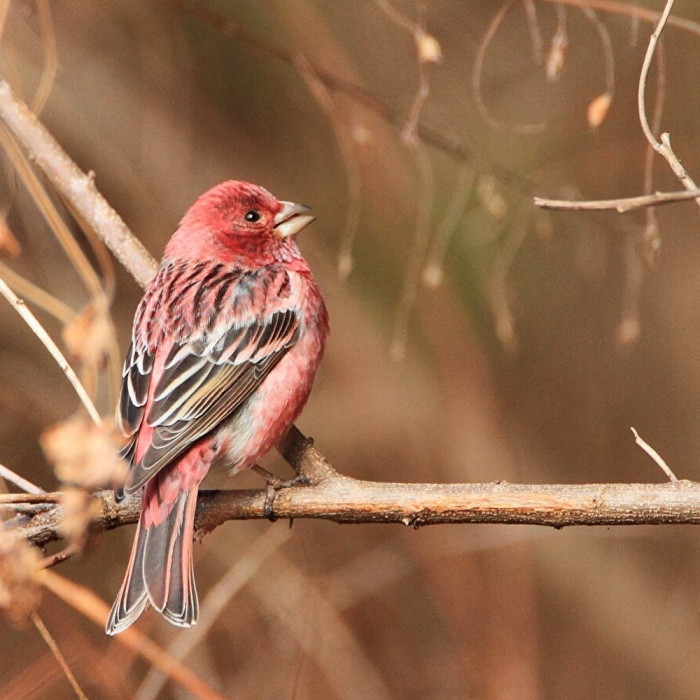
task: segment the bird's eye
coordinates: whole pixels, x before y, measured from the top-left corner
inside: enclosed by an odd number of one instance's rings
[[[250,210],[245,213],[244,217],[246,221],[251,222],[256,222],[261,219],[261,215],[258,211],[254,210]]]

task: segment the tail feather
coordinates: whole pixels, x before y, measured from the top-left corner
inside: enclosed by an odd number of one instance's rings
[[[192,547],[194,528],[194,519],[197,495],[197,488],[181,493],[165,521],[159,526],[149,528],[144,558],[145,583],[149,598],[154,607],[172,623],[182,627],[189,627],[197,622],[199,611],[199,605],[194,580],[194,573],[192,559]]]
[[[180,493],[163,523],[146,527],[139,522],[124,580],[111,611],[106,627],[107,634],[112,635],[119,633],[135,622],[150,602],[169,622],[182,627],[190,627],[196,623],[199,615],[199,604],[195,586],[192,556],[192,548],[197,491],[197,487]]]
[[[130,626],[142,613],[147,607],[149,602],[143,575],[143,556],[145,549],[146,531],[139,522],[124,580],[113,605],[104,631],[109,635],[115,635]]]

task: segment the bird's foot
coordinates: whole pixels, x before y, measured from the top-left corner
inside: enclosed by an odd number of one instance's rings
[[[303,474],[298,474],[294,477],[289,479],[282,479],[259,465],[255,464],[250,467],[254,471],[264,479],[267,485],[264,506],[264,515],[272,522],[276,521],[276,517],[273,510],[273,506],[277,496],[278,491],[295,486],[309,484],[309,479]]]

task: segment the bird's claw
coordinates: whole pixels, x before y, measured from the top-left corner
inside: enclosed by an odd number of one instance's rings
[[[266,483],[266,493],[263,508],[264,516],[272,522],[277,520],[273,510],[274,503],[276,499],[278,491],[300,485],[307,485],[310,483],[308,477],[303,474],[298,474],[294,477],[289,479],[282,479],[258,465],[253,465],[252,469],[262,477]]]

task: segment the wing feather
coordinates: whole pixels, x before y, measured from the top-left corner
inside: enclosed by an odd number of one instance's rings
[[[121,430],[126,436],[130,437],[134,435],[141,424],[148,396],[151,374],[153,368],[154,356],[145,352],[138,352],[132,341],[127,352],[123,373],[123,380],[119,400],[119,409],[117,415]]]
[[[140,418],[153,429],[149,445],[138,463],[133,465],[127,483],[126,492],[133,492],[195,442],[237,411],[258,387],[298,338],[300,319],[293,310],[288,309],[270,314],[262,319],[253,319],[239,327],[222,329],[201,335],[171,349],[165,363],[163,372],[152,392],[152,398],[145,412],[140,408]]]

